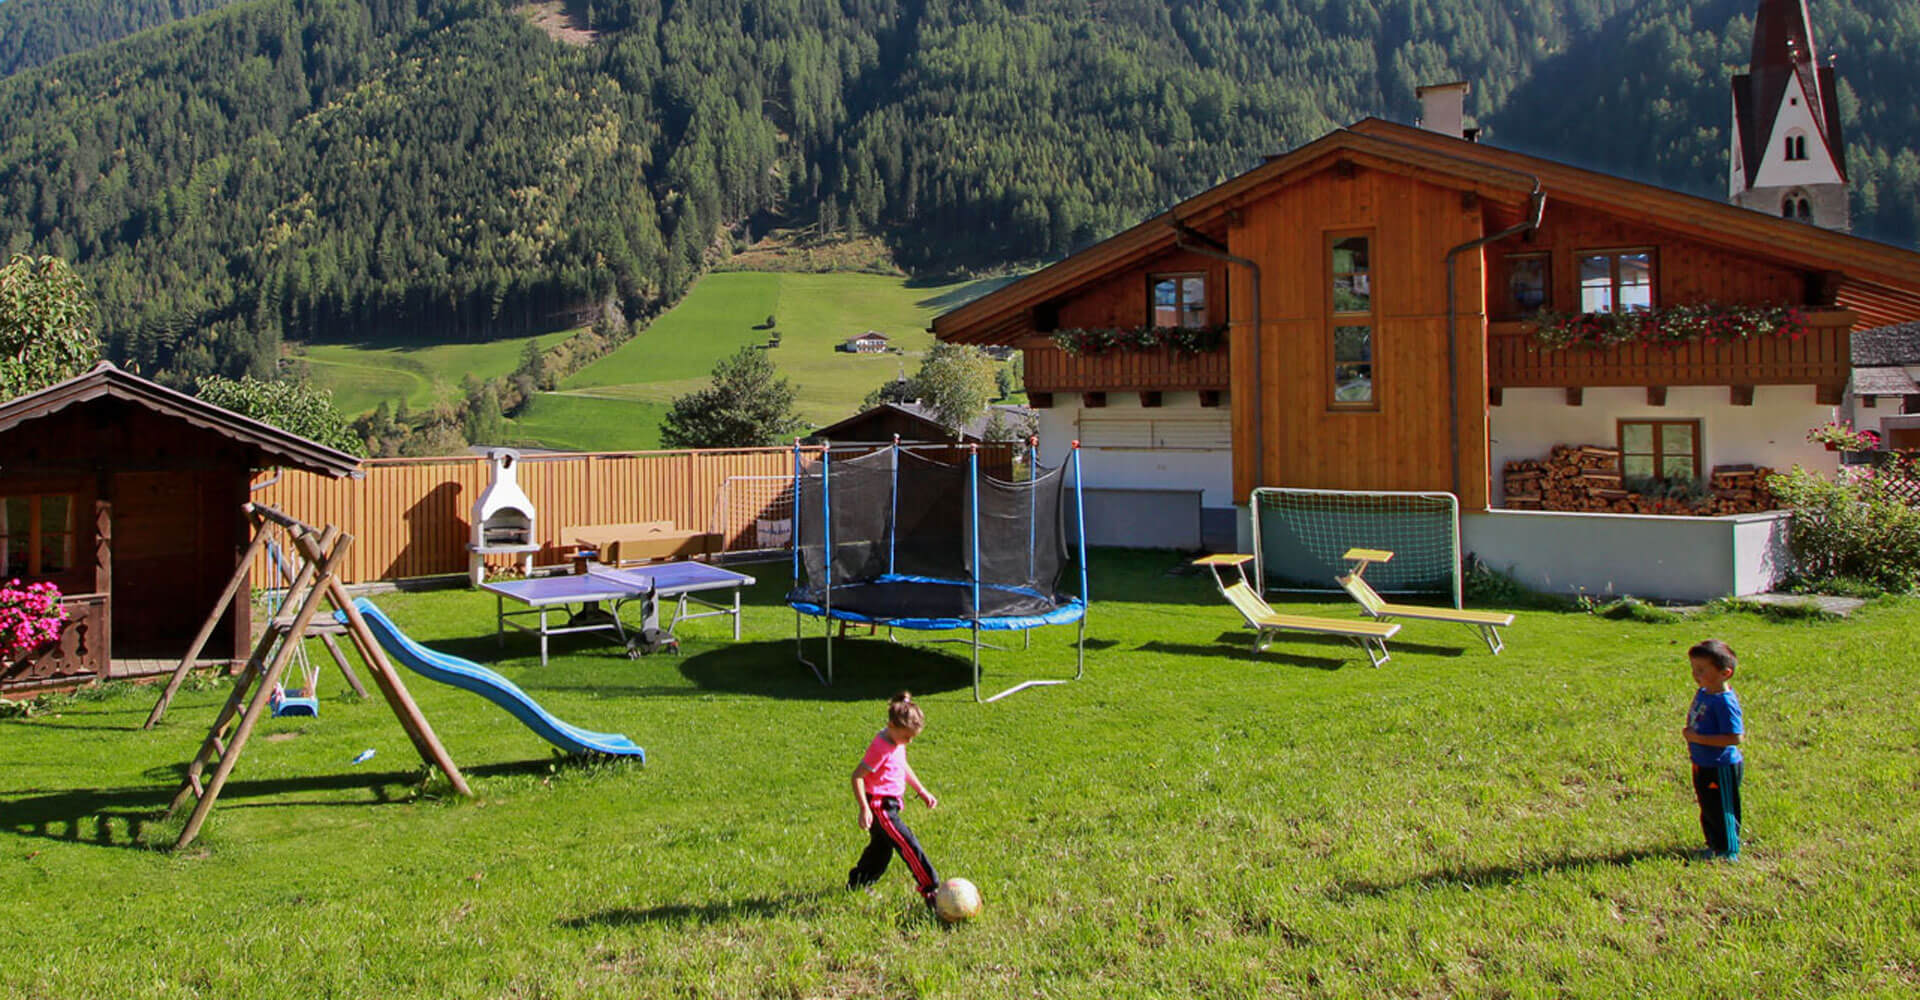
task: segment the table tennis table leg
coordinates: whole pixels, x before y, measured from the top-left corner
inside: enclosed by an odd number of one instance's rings
[[[504,649],[504,595],[496,593],[496,637],[498,646]]]
[[[739,587],[733,587],[733,609],[732,613],[733,623],[733,638],[737,643],[740,638],[740,619],[741,599]]]
[[[546,666],[548,662],[549,627],[548,622],[549,609],[544,606],[540,609],[540,644],[541,666]]]

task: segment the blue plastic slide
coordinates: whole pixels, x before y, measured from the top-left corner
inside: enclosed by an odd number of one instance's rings
[[[551,715],[517,686],[494,671],[467,660],[427,648],[405,635],[372,603],[361,597],[354,602],[376,639],[394,660],[427,678],[474,693],[494,702],[536,733],[567,752],[633,756],[645,761],[645,751],[622,734],[592,732],[575,727]],[[336,618],[344,619],[344,615],[336,611]]]

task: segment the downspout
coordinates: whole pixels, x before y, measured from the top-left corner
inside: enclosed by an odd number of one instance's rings
[[[1252,407],[1253,485],[1258,487],[1264,464],[1264,421],[1260,380],[1262,376],[1261,272],[1258,264],[1252,260],[1225,252],[1216,241],[1170,215],[1171,225],[1177,233],[1176,246],[1187,251],[1247,268],[1251,275],[1251,289],[1253,390],[1248,404]]]
[[[1545,196],[1538,176],[1528,175],[1533,181],[1526,217],[1523,221],[1500,232],[1463,243],[1452,248],[1446,253],[1446,346],[1452,491],[1457,499],[1461,490],[1460,427],[1457,374],[1456,260],[1459,255],[1518,234],[1537,230],[1544,212]]]

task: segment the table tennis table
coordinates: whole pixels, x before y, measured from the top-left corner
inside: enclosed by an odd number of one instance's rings
[[[620,616],[621,606],[633,601],[644,601],[642,629],[658,627],[658,602],[663,599],[677,600],[676,610],[665,631],[669,636],[680,621],[723,615],[733,618],[733,639],[740,639],[740,590],[756,580],[743,573],[703,563],[683,562],[624,569],[589,564],[585,574],[556,575],[483,583],[483,588],[496,594],[497,636],[503,646],[507,627],[539,634],[542,666],[548,662],[548,644],[551,636],[591,632],[609,633],[633,655],[639,655],[635,640]],[[732,604],[715,603],[697,595],[710,591],[731,589]],[[507,600],[526,605],[526,609],[507,610]],[[565,621],[553,622],[549,616],[565,612]],[[688,612],[690,602],[707,610]],[[520,620],[537,618],[537,624]]]

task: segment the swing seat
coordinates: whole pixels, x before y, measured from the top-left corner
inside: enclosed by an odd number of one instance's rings
[[[318,717],[318,699],[314,696],[290,693],[271,698],[271,713],[273,717]]]

